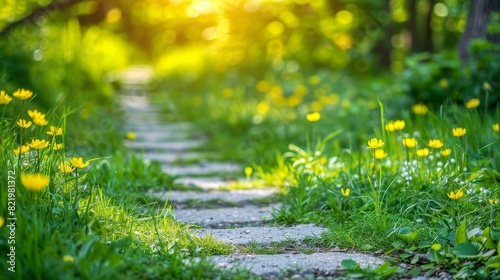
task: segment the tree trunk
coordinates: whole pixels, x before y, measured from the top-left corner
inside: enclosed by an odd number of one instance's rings
[[[474,39],[481,38],[486,38],[496,43],[500,43],[500,37],[498,34],[488,35],[487,32],[487,26],[491,13],[500,11],[500,1],[496,0],[471,0],[470,3],[469,15],[467,21],[466,28],[459,45],[459,54],[462,61],[466,61],[469,57],[469,53],[470,41]]]

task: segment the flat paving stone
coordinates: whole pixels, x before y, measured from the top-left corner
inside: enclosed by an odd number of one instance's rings
[[[146,134],[150,132],[172,132],[176,133],[195,132],[195,128],[192,123],[185,122],[171,123],[166,122],[161,124],[155,124],[139,122],[128,122],[124,125],[128,130],[132,130],[138,133],[144,133]]]
[[[333,275],[337,270],[342,269],[341,263],[343,260],[350,259],[355,261],[363,268],[379,266],[384,263],[384,259],[370,255],[359,253],[327,252],[329,253],[297,254],[258,255],[240,255],[214,256],[207,258],[214,262],[217,267],[225,269],[234,269],[232,268],[248,269],[251,273],[265,277],[271,278],[278,278],[284,272],[288,270],[298,271],[304,278],[308,272],[312,272],[321,271],[323,275]]]
[[[184,165],[163,166],[163,171],[169,174],[176,175],[182,175],[205,174],[211,174],[218,173],[216,174],[231,173],[241,172],[241,166],[235,163],[227,162],[205,162],[203,163]]]
[[[192,161],[209,158],[215,159],[216,154],[206,153],[202,152],[178,151],[172,151],[167,153],[163,152],[164,153],[158,152],[157,153],[151,152],[147,152],[143,153],[144,159],[155,161],[159,161],[163,163],[171,163],[182,160],[184,161],[189,160],[187,161]]]
[[[262,246],[266,246],[275,243],[285,241],[292,239],[297,242],[303,241],[306,237],[313,236],[318,236],[328,229],[309,224],[303,224],[290,227],[247,227],[227,229],[204,229],[196,231],[196,235],[203,236],[210,235],[223,242],[235,245],[248,245],[252,243]]]
[[[218,189],[222,187],[225,187],[233,183],[234,183],[234,181],[228,180],[218,177],[183,177],[176,179],[176,183],[181,185],[200,188],[207,190],[214,189]]]
[[[279,208],[281,204],[274,204],[266,207],[259,207],[251,205],[246,205],[242,207],[237,207],[214,209],[178,209],[174,211],[174,215],[178,221],[191,224],[197,224],[204,227],[211,228],[222,228],[232,226],[238,226],[259,225],[272,220],[273,219],[271,214],[274,208]]]
[[[207,143],[206,139],[189,139],[191,140],[177,141],[171,141],[155,142],[147,141],[149,142],[135,141],[124,141],[124,145],[130,148],[135,149],[149,151],[156,150],[167,151],[165,152],[172,151],[185,151],[200,147]]]
[[[191,200],[196,200],[201,202],[205,201],[216,200],[222,200],[227,202],[238,203],[249,201],[253,199],[260,199],[272,196],[274,194],[277,192],[277,188],[257,188],[255,189],[232,190],[228,191],[210,191],[206,192],[184,191],[172,191],[160,193],[150,193],[151,196],[158,198],[162,201],[168,201],[174,204],[182,204],[187,202]]]
[[[204,136],[198,135],[194,135],[191,133],[184,132],[168,131],[151,131],[147,132],[134,130],[132,129],[128,129],[127,132],[132,132],[136,133],[137,138],[132,141],[138,141],[147,143],[151,142],[164,141],[171,141],[188,140],[194,137],[198,137],[202,138]]]

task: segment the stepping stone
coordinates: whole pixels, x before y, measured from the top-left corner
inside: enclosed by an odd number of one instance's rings
[[[183,133],[195,131],[195,127],[190,123],[185,122],[171,123],[153,124],[147,123],[147,124],[139,122],[136,123],[132,122],[127,122],[125,127],[130,130],[136,131],[138,134],[142,132],[147,134],[153,131],[156,132],[166,132],[166,131],[174,133]]]
[[[279,203],[264,207],[259,207],[251,205],[247,205],[242,207],[237,207],[214,209],[179,209],[174,211],[174,215],[178,221],[191,224],[197,224],[203,227],[214,228],[222,228],[232,226],[238,226],[259,225],[272,220],[273,218],[271,214],[274,208],[280,208]]]
[[[342,269],[341,263],[343,260],[350,259],[355,261],[363,268],[379,266],[384,263],[384,259],[366,254],[356,253],[328,252],[330,253],[295,254],[259,255],[244,255],[212,256],[207,259],[214,261],[217,267],[225,269],[248,269],[251,273],[268,278],[277,278],[288,270],[298,271],[304,277],[308,274],[313,274],[318,271],[322,275],[334,275],[337,270]]]
[[[205,192],[183,191],[174,191],[159,193],[149,193],[154,197],[158,198],[162,201],[168,201],[174,204],[182,204],[187,202],[191,200],[197,200],[201,202],[205,201],[216,200],[220,200],[229,202],[234,203],[241,203],[249,201],[255,199],[259,199],[266,198],[271,196],[277,192],[277,188],[260,188],[256,189],[235,190],[225,191],[213,191]]]
[[[162,170],[168,174],[182,176],[180,175],[207,174],[211,174],[232,173],[241,172],[241,168],[238,164],[234,163],[226,162],[207,162],[203,163],[186,165],[164,166]]]
[[[230,185],[230,184],[234,183],[234,181],[226,180],[222,178],[218,177],[182,177],[175,180],[175,183],[181,185],[201,188],[207,190],[212,189],[216,189]]]
[[[183,132],[167,131],[154,131],[148,132],[140,131],[138,135],[136,130],[130,130],[130,129],[126,132],[130,131],[136,133],[137,138],[132,141],[149,142],[154,142],[152,143],[163,141],[175,141],[192,139],[194,135],[190,133]],[[199,136],[200,138],[203,136]]]
[[[155,161],[159,161],[163,163],[172,163],[178,161],[194,161],[202,159],[211,158],[215,158],[215,154],[212,154],[200,152],[186,152],[174,151],[170,151],[167,153],[159,153],[147,152],[143,153],[144,159]]]
[[[200,236],[205,236],[210,234],[217,239],[226,243],[245,246],[254,243],[261,246],[266,246],[275,243],[289,240],[290,239],[299,242],[303,241],[306,237],[313,236],[318,236],[328,229],[309,224],[303,224],[290,227],[247,227],[227,229],[205,229],[197,231],[196,234]]]
[[[124,141],[124,145],[128,147],[133,149],[149,151],[156,150],[161,150],[166,152],[173,151],[184,151],[199,147],[206,143],[206,139],[190,139],[192,140],[176,141],[154,142],[148,141],[150,142],[134,141]]]

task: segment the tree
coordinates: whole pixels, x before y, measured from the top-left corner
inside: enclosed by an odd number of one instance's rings
[[[459,44],[459,54],[462,61],[466,61],[469,57],[469,49],[471,40],[479,38],[485,38],[494,43],[500,43],[500,34],[487,34],[487,26],[493,12],[500,12],[500,1],[496,0],[471,0],[470,3],[469,15],[468,17],[465,31]]]

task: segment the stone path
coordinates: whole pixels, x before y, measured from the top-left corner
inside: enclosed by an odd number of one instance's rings
[[[143,154],[146,160],[160,161],[165,172],[179,176],[176,182],[188,187],[196,187],[199,191],[179,191],[149,192],[150,196],[174,205],[174,214],[177,220],[202,227],[192,233],[201,236],[210,235],[215,238],[232,245],[236,248],[236,253],[226,256],[214,256],[210,258],[219,267],[226,269],[236,268],[245,269],[266,279],[281,279],[290,270],[294,271],[291,279],[309,279],[318,275],[333,274],[339,267],[341,260],[352,259],[364,267],[380,265],[384,262],[383,258],[357,253],[335,252],[317,252],[321,250],[310,246],[304,241],[310,237],[318,237],[327,229],[319,226],[311,225],[298,225],[291,227],[282,227],[273,223],[273,209],[281,206],[276,200],[277,188],[255,188],[243,190],[218,190],[233,183],[223,178],[243,178],[243,167],[233,162],[220,162],[206,159],[218,158],[215,152],[204,152],[202,148],[208,140],[201,135],[191,123],[178,123],[165,121],[158,106],[149,103],[145,86],[150,76],[137,72],[138,78],[132,73],[126,73],[128,83],[124,84],[122,105],[126,111],[125,130],[135,132],[137,139],[125,143],[130,149]],[[277,244],[293,244],[292,249],[272,255],[259,255],[244,253],[247,246],[264,249]]]

